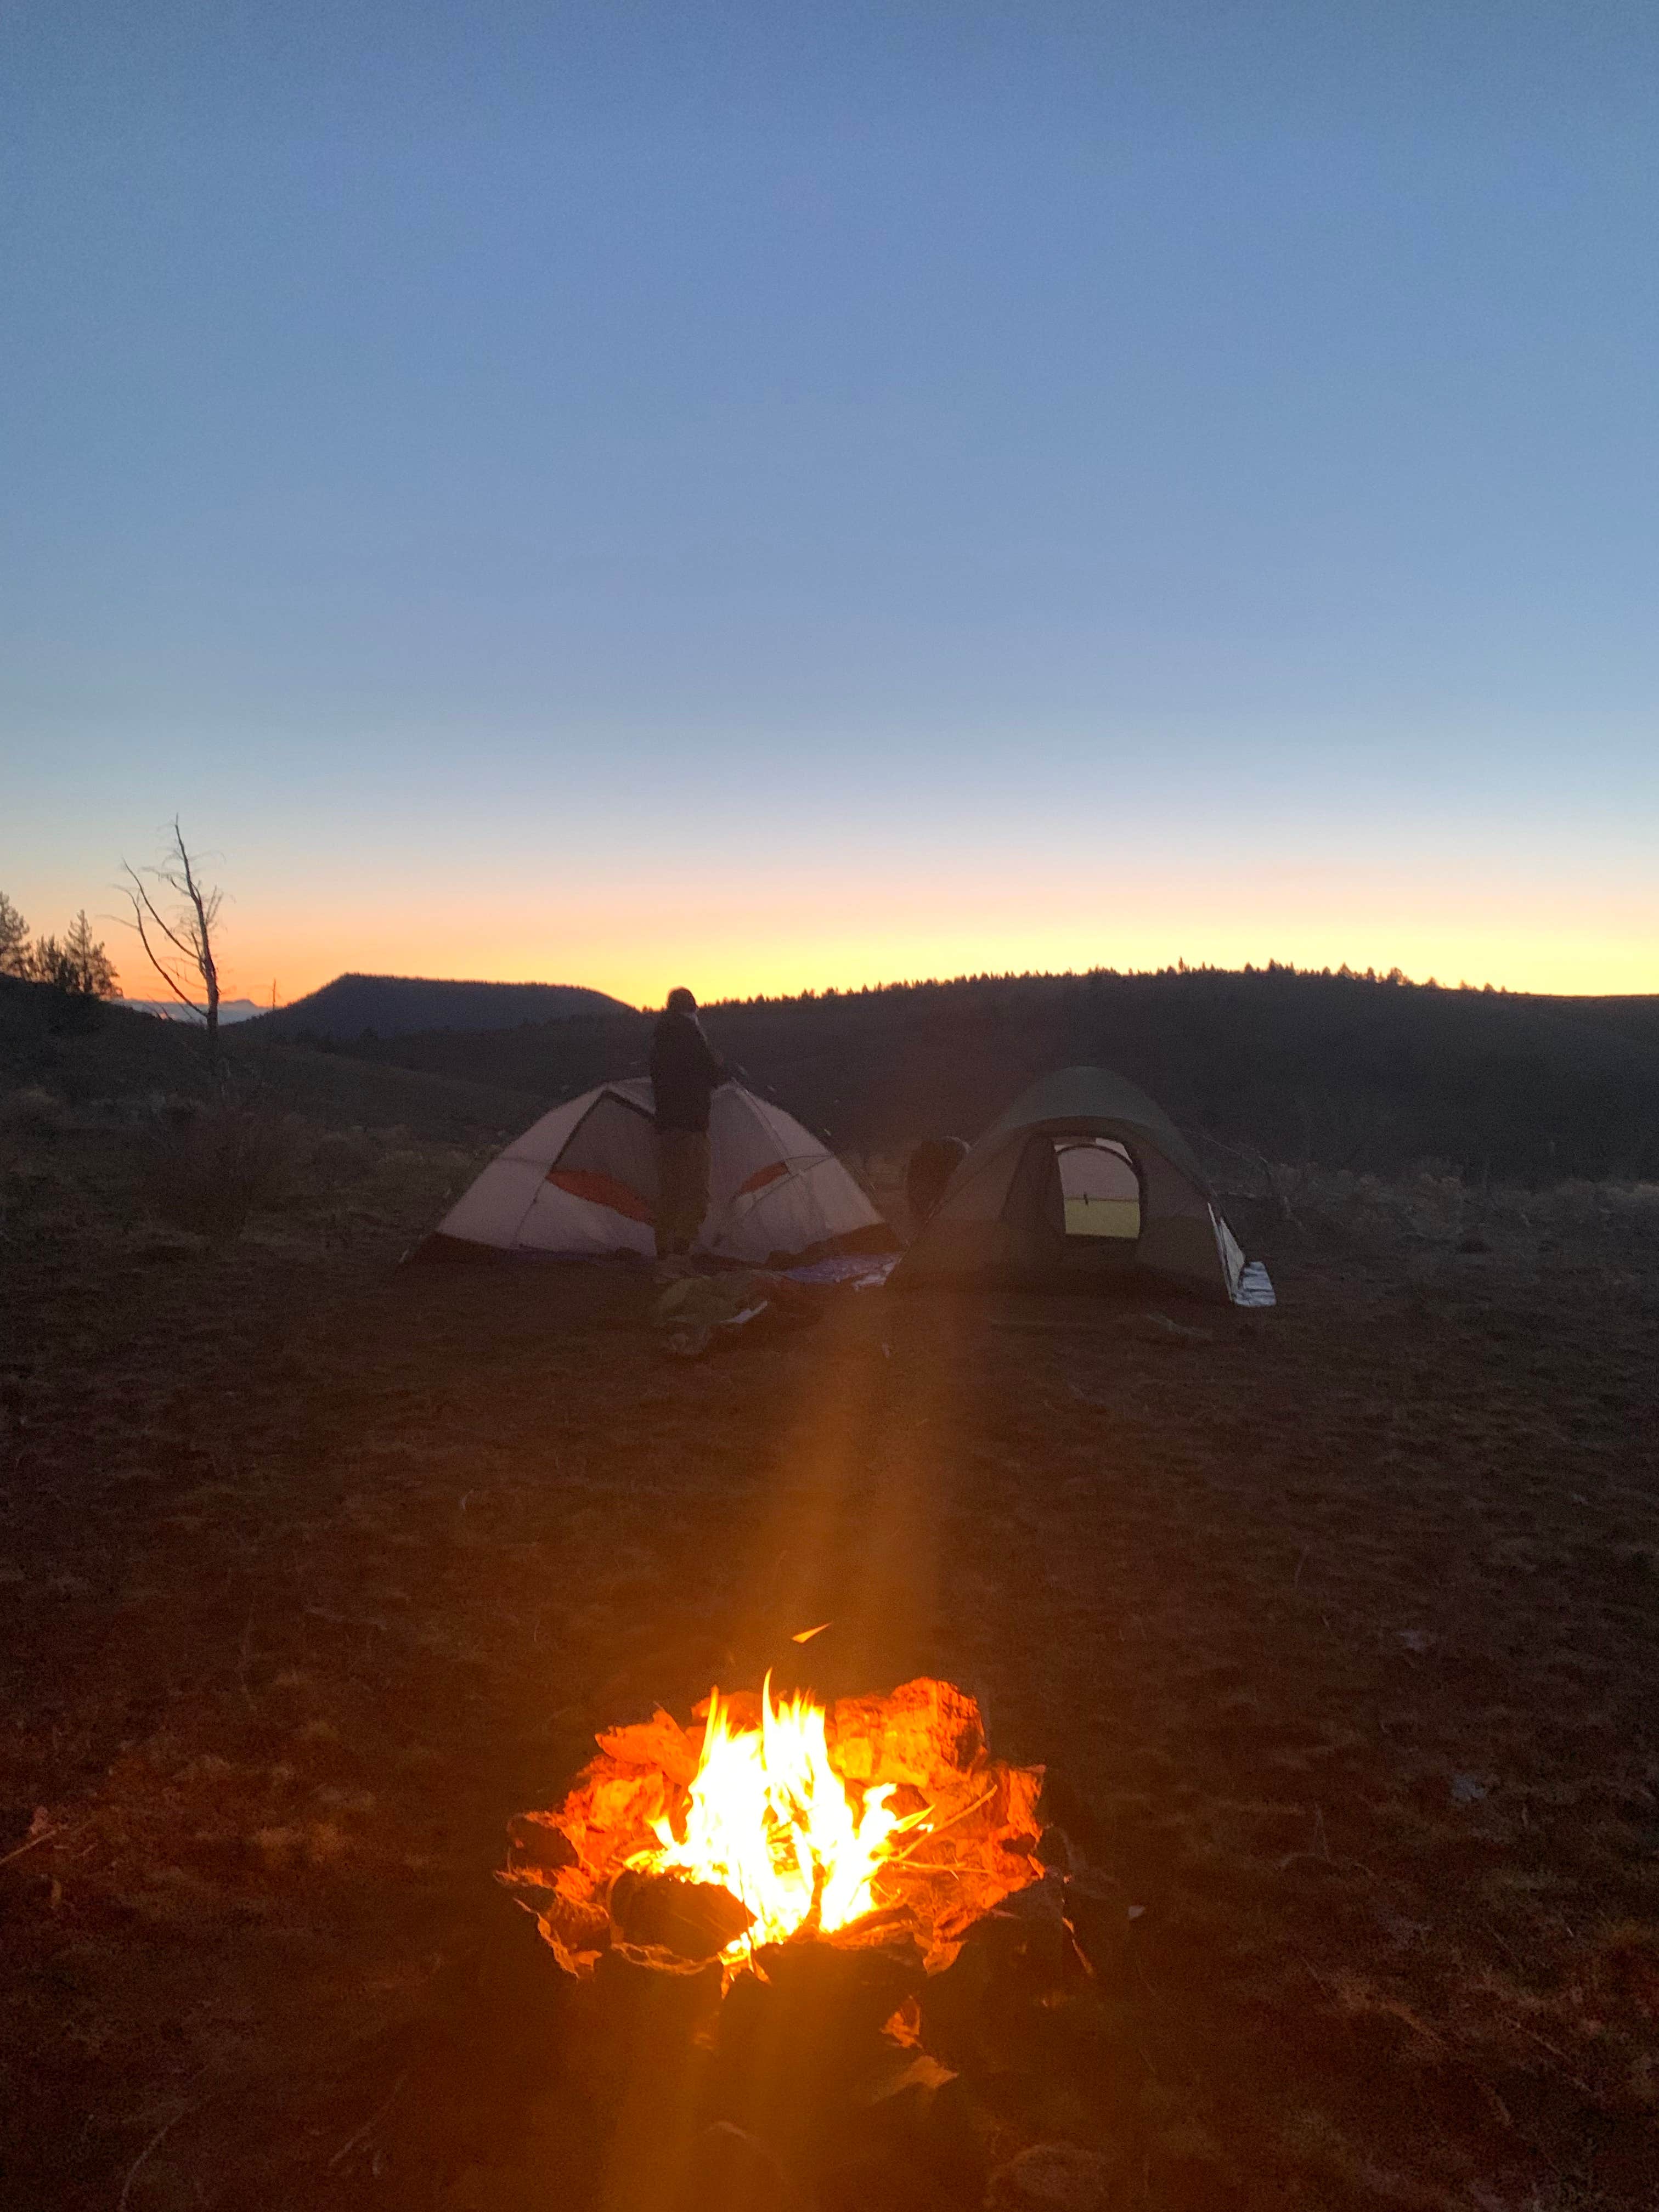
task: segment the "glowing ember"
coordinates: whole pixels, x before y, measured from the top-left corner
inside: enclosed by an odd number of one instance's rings
[[[890,1808],[895,1785],[879,1784],[856,1794],[830,1765],[823,1709],[799,1696],[773,1705],[769,1673],[763,1688],[759,1728],[733,1726],[730,1706],[712,1692],[697,1770],[690,1787],[681,1839],[665,1815],[652,1821],[659,1846],[631,1856],[629,1866],[720,1885],[753,1916],[753,1926],[722,1954],[735,1959],[753,1944],[782,1941],[808,1924],[823,1933],[840,1929],[874,1910],[873,1877],[898,1837],[927,1826],[928,1808],[902,1817]]]
[[[519,1894],[567,1972],[586,1977],[607,1951],[668,1967],[720,1960],[726,1974],[764,1963],[766,1946],[819,1939],[843,1945],[909,1946],[929,1973],[949,1966],[973,1923],[1039,1876],[1041,1768],[1018,1768],[989,1757],[976,1704],[950,1683],[919,1679],[886,1695],[840,1699],[829,1711],[803,1695],[773,1703],[769,1675],[760,1696],[711,1694],[701,1729],[685,1729],[667,1713],[601,1735],[599,1752],[556,1809],[521,1814],[510,1825],[512,1849],[502,1879]]]

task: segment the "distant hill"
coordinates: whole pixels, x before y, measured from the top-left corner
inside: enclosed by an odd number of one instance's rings
[[[975,1137],[1036,1075],[1072,1063],[1104,1064],[1145,1087],[1189,1133],[1274,1158],[1384,1173],[1429,1158],[1468,1174],[1542,1183],[1575,1176],[1659,1179],[1659,998],[1573,999],[1468,991],[1271,969],[988,977],[704,1008],[705,1028],[719,1052],[843,1148],[897,1149],[929,1133]],[[550,1102],[607,1078],[643,1071],[651,1033],[648,1016],[619,1011],[489,1035],[413,1036],[350,1048],[367,1058],[538,1094]]]
[[[456,981],[347,974],[285,1007],[258,1016],[259,1035],[293,1039],[302,1037],[338,1043],[355,1042],[368,1035],[380,1040],[428,1032],[471,1032],[506,1030],[528,1023],[541,1024],[583,1014],[632,1012],[623,1002],[595,990],[571,985]]]
[[[77,1107],[114,1109],[137,1127],[146,1126],[153,1106],[165,1097],[214,1096],[216,1089],[200,1028],[185,1022],[164,1022],[106,1003],[64,1027],[61,1006],[48,988],[0,975],[0,1091],[39,1085]],[[251,1024],[228,1030],[222,1049],[240,1093],[336,1128],[404,1129],[425,1136],[462,1142],[499,1141],[526,1126],[540,1109],[540,1097],[489,1087],[465,1077],[448,1079],[302,1048],[274,1037],[250,1043]]]
[[[130,1012],[181,1023],[205,1025],[204,1009],[174,1000],[142,1000],[125,997],[114,1002]],[[248,999],[221,1000],[217,1016],[222,1027],[258,1018],[263,1011],[258,1003]]]

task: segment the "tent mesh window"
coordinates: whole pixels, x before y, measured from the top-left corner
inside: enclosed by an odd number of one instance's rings
[[[1054,1139],[1054,1149],[1063,1203],[1065,1233],[1068,1240],[1109,1239],[1132,1245],[1139,1238],[1142,1214],[1140,1173],[1126,1147],[1118,1140],[1100,1137]]]

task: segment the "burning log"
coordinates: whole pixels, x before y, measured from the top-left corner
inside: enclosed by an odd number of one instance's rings
[[[952,1778],[975,1771],[988,1761],[987,1744],[976,1702],[951,1685],[927,1677],[901,1686],[889,1695],[838,1699],[828,1718],[826,1732],[838,1768],[848,1778],[864,1784],[908,1784],[928,1790],[949,1786]]]
[[[927,1976],[949,1967],[972,1926],[1039,1876],[1041,1768],[1018,1768],[990,1757],[975,1701],[951,1684],[923,1678],[884,1696],[841,1699],[829,1711],[803,1697],[773,1702],[769,1678],[759,1696],[713,1692],[689,1729],[660,1710],[647,1722],[610,1730],[558,1808],[521,1814],[510,1826],[509,1862],[501,1878],[527,1907],[565,1971],[586,1978],[609,1952],[647,1963],[691,1965],[719,1957],[726,1980],[750,1969],[775,1979],[781,1946],[818,1941],[842,1949],[914,1953]]]
[[[665,1952],[672,1959],[696,1963],[708,1962],[738,1943],[754,1923],[754,1916],[720,1885],[627,1868],[615,1880],[609,1899],[610,1918],[622,1942],[634,1949]]]

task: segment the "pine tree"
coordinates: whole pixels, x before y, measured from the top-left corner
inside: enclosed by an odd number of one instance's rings
[[[0,892],[0,974],[26,977],[29,972],[30,951],[28,927],[24,918],[3,892]]]
[[[74,987],[82,996],[109,1000],[119,995],[118,977],[103,943],[93,938],[84,908],[79,912],[67,938],[65,950],[75,980]]]
[[[38,939],[28,956],[25,972],[31,980],[51,986],[67,997],[91,1002],[119,995],[117,975],[103,944],[94,939],[84,909],[79,913],[64,944],[52,935]]]

